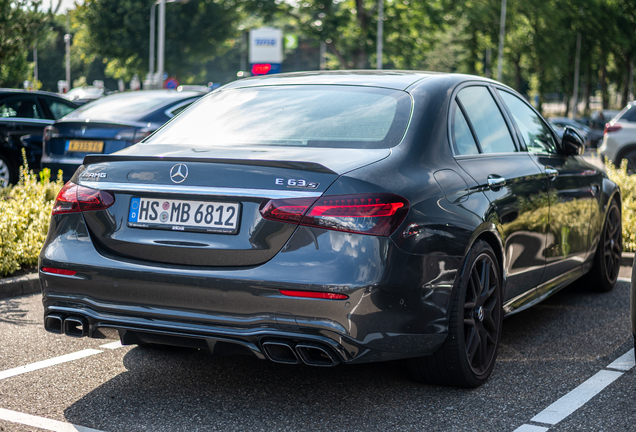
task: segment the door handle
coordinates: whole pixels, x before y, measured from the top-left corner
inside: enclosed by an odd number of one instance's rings
[[[558,175],[558,170],[555,169],[549,166],[548,165],[545,169],[545,172],[548,177],[552,180],[554,180]]]
[[[494,189],[502,187],[506,185],[506,179],[500,176],[496,175],[489,175],[487,180],[488,184],[491,189]]]

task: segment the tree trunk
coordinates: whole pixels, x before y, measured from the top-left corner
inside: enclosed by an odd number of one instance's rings
[[[609,105],[609,97],[607,89],[607,78],[606,59],[605,52],[601,47],[600,71],[600,84],[602,96],[602,109],[608,109]]]
[[[521,56],[519,55],[518,54],[514,60],[515,76],[515,86],[517,91],[521,93],[522,92],[521,85],[522,81],[522,77],[521,73],[522,73],[520,62],[521,64]]]
[[[363,45],[357,48],[354,53],[354,66],[358,69],[365,69],[369,67],[368,53],[366,51],[366,38],[368,34],[368,19],[366,11],[364,8],[364,4],[363,0],[356,0],[356,13],[360,29],[360,37],[363,43]]]
[[[623,83],[623,88],[620,108],[625,107],[629,101],[629,86],[631,67],[630,69],[631,60],[631,56],[626,54],[625,58],[625,67],[624,71],[625,73]]]
[[[585,75],[585,86],[584,90],[585,108],[585,115],[590,115],[590,109],[591,87],[591,57],[588,61],[586,70]]]

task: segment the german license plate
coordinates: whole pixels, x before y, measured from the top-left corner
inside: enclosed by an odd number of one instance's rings
[[[97,153],[102,153],[104,146],[104,141],[79,140],[69,140],[67,151],[72,152]]]
[[[174,200],[148,198],[132,197],[130,203],[128,226],[138,228],[143,228],[214,233],[234,234],[238,232],[239,225],[240,203]]]

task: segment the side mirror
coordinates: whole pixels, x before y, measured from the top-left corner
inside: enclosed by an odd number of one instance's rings
[[[581,155],[584,153],[585,147],[583,139],[580,136],[572,127],[566,126],[563,133],[562,142],[564,150],[565,155],[570,156],[577,155]]]

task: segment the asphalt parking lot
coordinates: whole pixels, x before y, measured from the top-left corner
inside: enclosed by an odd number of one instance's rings
[[[206,352],[186,349],[158,350],[132,346],[122,347],[112,340],[76,339],[44,332],[40,294],[0,300],[0,431],[126,431],[286,431],[311,430],[376,431],[396,430],[415,431],[632,431],[636,422],[636,380],[629,317],[629,279],[622,278],[611,293],[601,294],[573,285],[535,307],[506,319],[498,363],[490,380],[481,388],[469,390],[421,385],[410,381],[403,362],[394,362],[330,368],[279,365],[247,357],[212,357]]]

